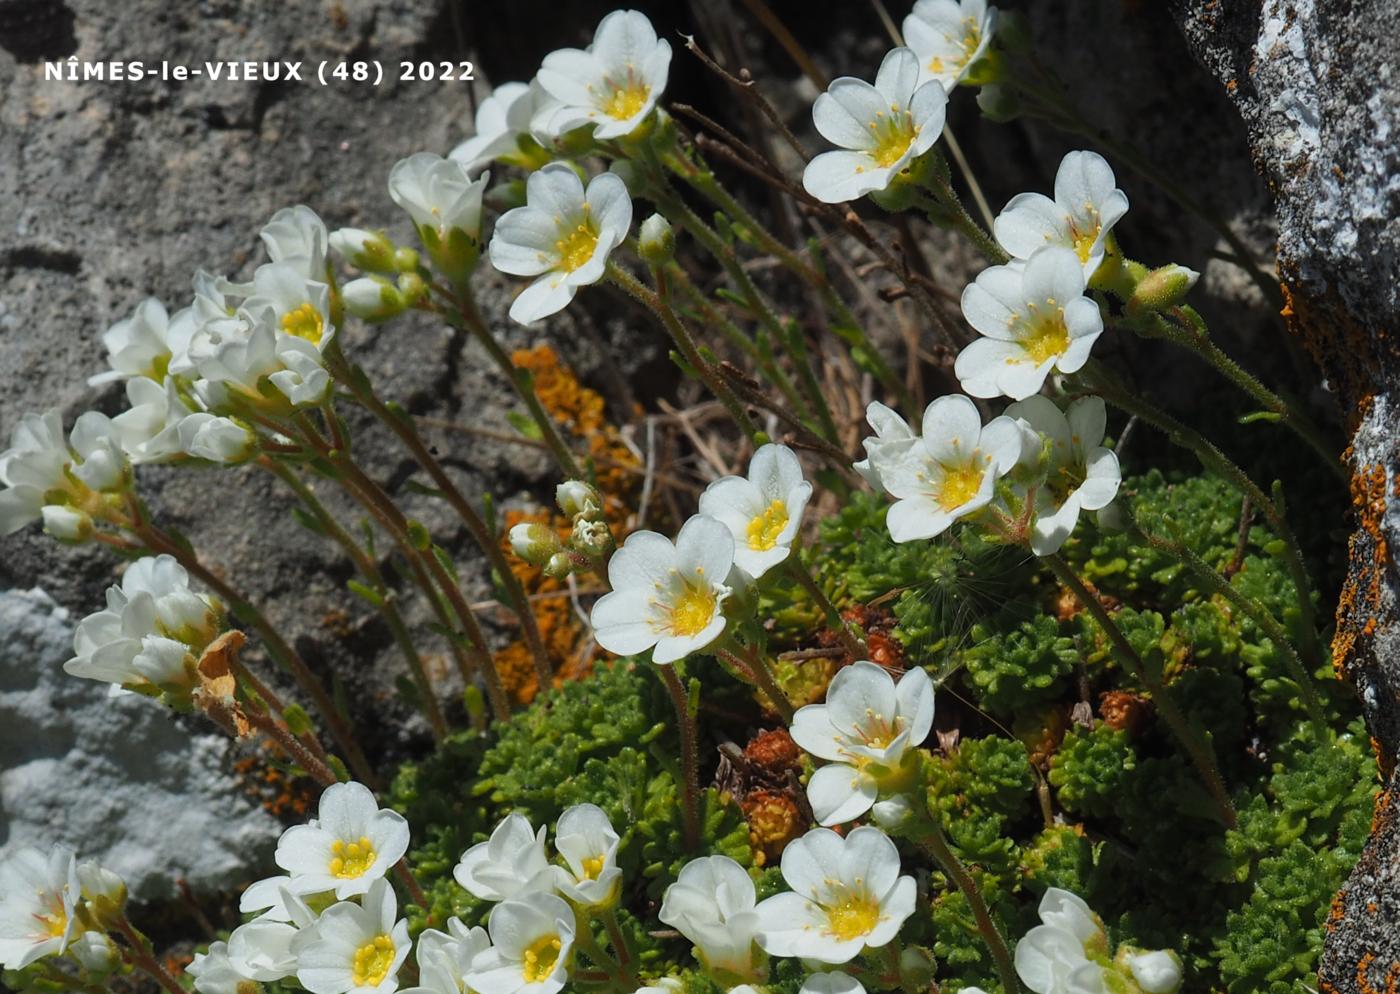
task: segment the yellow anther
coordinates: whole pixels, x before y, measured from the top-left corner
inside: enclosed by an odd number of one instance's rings
[[[599,877],[605,865],[605,860],[603,856],[597,856],[583,860],[582,865],[585,877],[590,880],[597,880]]]
[[[561,230],[560,235],[555,244],[555,249],[560,258],[559,268],[569,272],[575,271],[590,261],[597,247],[598,234],[586,214],[585,219],[569,231]]]
[[[967,503],[977,496],[980,490],[984,476],[984,469],[974,463],[960,467],[947,469],[943,481],[936,498],[941,508],[947,511],[953,510]]]
[[[357,949],[352,960],[352,973],[355,987],[375,987],[384,980],[393,964],[396,953],[396,948],[390,936],[381,933]]]
[[[308,302],[283,315],[280,322],[282,330],[288,334],[308,341],[315,345],[320,344],[324,328],[324,321],[318,309],[312,303]]]
[[[878,903],[867,895],[851,893],[838,904],[827,908],[828,924],[828,932],[840,941],[847,941],[867,934],[872,931],[879,922],[880,916]]]
[[[683,637],[692,637],[704,630],[713,620],[717,607],[717,600],[713,590],[708,587],[687,583],[683,592],[675,600],[670,611],[670,627],[673,635]]]
[[[779,537],[789,522],[789,514],[784,502],[780,499],[773,501],[758,515],[751,519],[747,527],[747,539],[750,549],[757,551],[768,551],[775,547]]]
[[[548,978],[553,972],[561,952],[561,942],[557,936],[546,936],[537,940],[525,950],[522,962],[522,974],[527,983],[536,983]]]
[[[358,878],[368,871],[374,863],[377,855],[370,840],[363,836],[356,840],[348,842],[337,839],[330,845],[333,856],[329,863],[329,869],[333,876],[344,879]]]
[[[602,110],[609,116],[618,120],[628,120],[640,112],[650,96],[650,87],[629,75],[627,81],[622,85],[614,88],[610,96],[602,106]]]

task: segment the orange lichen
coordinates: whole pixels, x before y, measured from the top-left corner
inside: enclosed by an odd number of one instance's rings
[[[1146,722],[1151,709],[1150,703],[1140,695],[1125,691],[1106,691],[1100,695],[1100,713],[1105,723],[1114,729],[1126,730],[1135,735],[1140,731]]]
[[[319,788],[309,776],[290,774],[287,756],[273,739],[265,739],[258,744],[258,754],[241,757],[233,763],[233,771],[236,779],[245,794],[275,818],[285,823],[303,822],[310,812],[319,793]]]

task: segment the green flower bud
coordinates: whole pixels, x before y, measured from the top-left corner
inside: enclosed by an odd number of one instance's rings
[[[675,254],[676,240],[672,226],[666,218],[659,214],[653,214],[642,223],[639,233],[638,253],[649,265],[662,266],[671,261]]]
[[[603,516],[603,498],[593,486],[581,480],[570,480],[558,485],[556,489],[556,501],[562,513],[573,520],[582,517],[588,520],[601,520]]]
[[[396,316],[409,306],[402,293],[392,284],[380,277],[363,277],[349,282],[340,290],[346,312],[367,321],[374,322],[383,321]]]
[[[383,233],[353,228],[343,228],[329,234],[330,248],[344,261],[367,272],[390,272],[394,267],[396,247]]]
[[[560,551],[549,558],[543,567],[543,572],[548,576],[560,579],[565,578],[573,572],[576,565],[575,558],[566,551]]]
[[[543,524],[535,522],[523,522],[512,527],[509,534],[509,540],[513,551],[520,559],[537,566],[545,566],[562,548],[562,544],[553,529]]]
[[[1138,282],[1126,304],[1126,310],[1129,317],[1137,317],[1149,312],[1157,312],[1168,309],[1181,303],[1200,277],[1198,272],[1176,264],[1169,264],[1150,272]]]

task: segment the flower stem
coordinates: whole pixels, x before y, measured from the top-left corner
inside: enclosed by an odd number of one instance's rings
[[[118,914],[111,925],[127,942],[127,960],[151,977],[170,994],[187,994],[179,983],[159,961],[148,939],[134,927],[124,914]]]
[[[640,980],[634,965],[635,957],[631,942],[621,928],[614,908],[608,907],[599,912],[599,916],[603,922],[620,967],[626,979],[632,984],[634,989],[641,986]]]
[[[928,188],[932,194],[932,200],[921,196],[916,198],[916,202],[925,212],[931,223],[941,227],[951,227],[964,235],[984,257],[998,266],[1007,263],[1010,258],[988,231],[981,226],[967,211],[947,181],[941,181]]]
[[[749,674],[757,686],[765,695],[786,725],[791,725],[796,710],[778,682],[770,663],[753,646],[742,646],[733,641],[734,652],[727,648],[718,648],[715,652],[742,672]]]
[[[1208,741],[1191,728],[1175,697],[1159,675],[1148,666],[1106,609],[1064,559],[1057,554],[1042,556],[1041,560],[1090,614],[1108,637],[1120,661],[1136,679],[1148,688],[1159,712],[1196,767],[1207,789],[1215,801],[1223,824],[1230,828],[1236,827],[1237,817]]]
[[[553,672],[536,619],[518,579],[496,540],[481,518],[422,440],[410,416],[405,412],[392,410],[375,394],[362,374],[349,368],[342,357],[338,357],[333,363],[333,370],[369,411],[399,437],[459,516],[490,563],[520,624],[524,640],[530,651],[541,691],[547,689],[553,684]]]
[[[315,780],[323,787],[329,787],[339,782],[338,776],[325,764],[316,757],[280,722],[267,712],[252,708],[244,708],[243,714],[249,724],[272,737],[288,756],[292,760],[298,764]]]
[[[458,306],[458,312],[446,314],[449,322],[465,328],[479,341],[509,381],[519,397],[525,404],[542,437],[566,479],[582,479],[583,473],[568,446],[560,434],[554,420],[544,408],[527,371],[515,365],[486,323],[469,292],[464,290],[452,298],[452,303]]]
[[[681,766],[682,820],[684,840],[688,851],[698,851],[701,831],[699,807],[698,762],[698,731],[694,713],[690,710],[687,692],[673,666],[668,664],[653,664],[672,701],[676,714],[681,746]]]
[[[403,656],[418,689],[422,709],[436,741],[441,742],[449,732],[423,661],[396,606],[393,593],[375,562],[344,529],[324,505],[290,468],[263,455],[257,463],[280,479],[295,493],[326,534],[334,540],[354,563],[377,597],[375,605]]]
[[[1316,617],[1311,595],[1312,589],[1300,543],[1279,507],[1244,471],[1208,439],[1148,402],[1139,394],[1124,388],[1098,363],[1091,361],[1084,370],[1085,380],[1108,402],[1163,432],[1172,443],[1193,452],[1205,468],[1226,478],[1263,514],[1273,530],[1285,544],[1285,563],[1295,588],[1304,643],[1302,647],[1304,658],[1321,660],[1328,658],[1318,641]]]
[[[829,628],[836,634],[845,652],[851,656],[852,661],[868,659],[868,649],[863,640],[856,635],[852,626],[848,624],[834,604],[827,596],[800,558],[798,552],[794,549],[788,560],[788,570],[793,577],[803,588],[825,614]]]
[[[606,265],[608,277],[612,282],[650,310],[662,323],[686,360],[709,389],[725,407],[731,417],[745,434],[751,438],[757,434],[758,430],[731,389],[716,373],[700,353],[691,335],[675,314],[669,302],[665,274],[656,270],[659,292],[654,292],[643,285],[636,278],[613,262]]]
[[[1133,330],[1146,337],[1163,338],[1194,352],[1293,431],[1319,455],[1329,470],[1345,484],[1348,478],[1338,452],[1325,441],[1320,430],[1303,414],[1266,386],[1227,355],[1209,336],[1202,321],[1189,308],[1181,308],[1190,326],[1167,320],[1161,314],[1153,314],[1143,321],[1129,323]]]
[[[950,848],[940,826],[935,824],[929,833],[919,837],[918,841],[963,894],[972,911],[977,928],[995,964],[1005,994],[1019,994],[1020,987],[1007,942],[992,917],[989,909],[974,879]]]
[[[1131,535],[1140,541],[1178,560],[1215,592],[1243,612],[1260,627],[1281,655],[1299,689],[1303,705],[1311,721],[1320,728],[1326,726],[1326,720],[1311,677],[1283,627],[1257,599],[1244,595],[1192,550],[1183,544],[1145,532],[1136,518],[1131,518],[1129,527]]]

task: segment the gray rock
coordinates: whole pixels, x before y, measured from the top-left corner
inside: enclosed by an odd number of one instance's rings
[[[151,701],[131,694],[110,699],[107,685],[69,677],[60,667],[72,654],[73,618],[41,590],[0,590],[0,751],[6,759],[0,775],[0,816],[3,827],[0,861],[22,846],[69,845],[83,858],[94,858],[125,878],[135,900],[170,899],[182,877],[196,893],[222,890],[247,877],[250,860],[266,859],[282,826],[244,793],[225,769],[235,746],[223,734],[197,730]]]
[[[1394,335],[1400,323],[1400,47],[1393,32],[1400,10],[1396,0],[1359,0],[1348,4],[1309,0],[1269,0],[1261,5],[1177,0],[1174,11],[1194,52],[1226,88],[1247,128],[1253,155],[1274,193],[1279,223],[1280,268],[1288,293],[1291,331],[1310,349],[1347,416],[1355,516],[1348,571],[1340,600],[1333,651],[1337,670],[1358,688],[1386,783],[1377,805],[1373,834],[1332,914],[1320,982],[1324,991],[1361,992],[1393,988],[1400,965],[1400,823],[1396,815],[1397,757],[1400,753],[1400,583],[1396,555],[1400,547],[1400,347]]]

